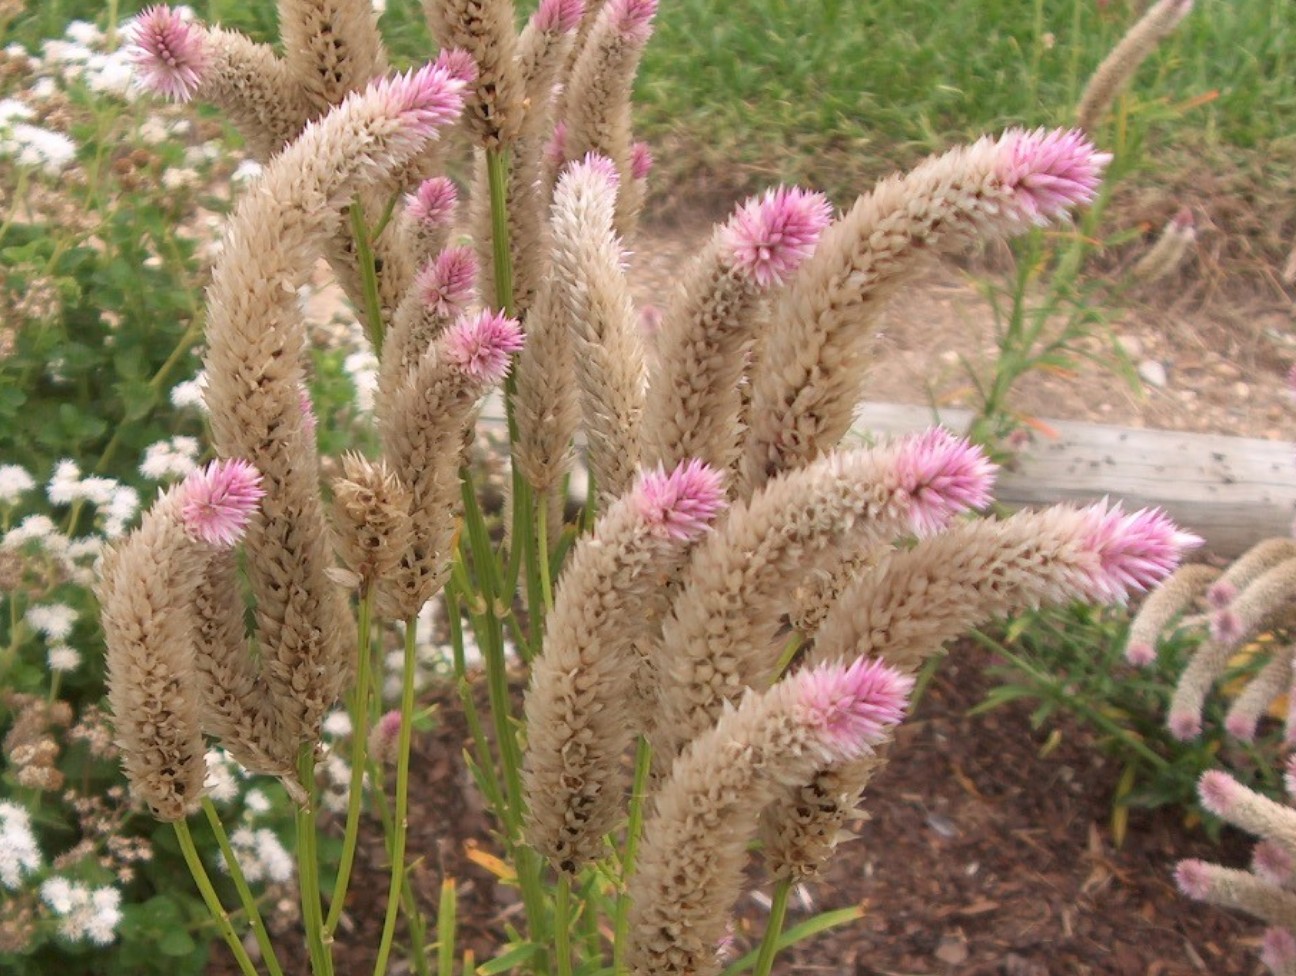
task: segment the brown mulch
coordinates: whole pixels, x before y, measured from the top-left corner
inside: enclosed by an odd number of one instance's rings
[[[873,819],[858,829],[859,839],[841,846],[834,864],[789,912],[789,927],[813,911],[858,904],[866,910],[862,920],[819,936],[780,957],[775,971],[853,976],[1046,976],[1050,974],[1110,974],[1114,976],[1252,976],[1263,971],[1255,957],[1260,925],[1185,900],[1174,889],[1170,873],[1177,858],[1195,856],[1241,866],[1247,858],[1247,839],[1227,832],[1218,847],[1184,824],[1179,810],[1131,811],[1127,839],[1115,850],[1108,827],[1111,795],[1119,769],[1096,752],[1085,730],[1062,721],[1059,746],[1040,758],[1050,729],[1032,730],[1024,702],[970,719],[966,714],[991,687],[984,651],[961,645],[943,664],[913,717],[901,730],[891,763],[875,781],[867,807]],[[442,877],[455,878],[459,900],[459,948],[472,948],[478,962],[490,959],[502,943],[505,924],[521,925],[517,894],[468,857],[471,848],[492,851],[490,818],[482,810],[460,757],[467,735],[452,688],[435,694],[441,706],[438,728],[417,740],[410,824],[415,883],[425,913],[434,917]],[[371,824],[336,949],[338,974],[371,972],[387,885],[380,832]],[[758,941],[765,921],[760,890],[739,900],[736,949],[744,952]],[[306,974],[309,964],[288,935],[279,940],[286,972]],[[237,972],[221,946],[208,976],[233,976]]]

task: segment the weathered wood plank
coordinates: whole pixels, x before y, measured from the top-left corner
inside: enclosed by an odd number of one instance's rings
[[[1290,534],[1296,509],[1296,444],[1247,438],[1159,431],[1050,420],[1046,422],[1060,434],[1054,441],[1037,434],[1011,470],[1000,472],[996,499],[1013,507],[1070,501],[1089,502],[1107,495],[1124,500],[1127,507],[1161,506],[1183,527],[1204,537],[1210,550],[1223,556],[1233,557],[1265,537]],[[861,406],[855,432],[900,433],[922,429],[934,421],[930,408],[868,402]],[[941,410],[941,422],[955,430],[967,429],[969,410]]]

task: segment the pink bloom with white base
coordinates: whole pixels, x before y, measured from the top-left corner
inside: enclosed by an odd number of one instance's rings
[[[909,496],[911,508],[909,516],[912,530],[920,535],[929,535],[942,529],[952,517],[965,510],[981,508],[989,504],[996,468],[980,448],[942,428],[935,427],[902,442],[895,463],[896,486]]]
[[[652,21],[657,11],[658,4],[657,0],[611,0],[604,15],[610,17],[617,33],[625,43],[637,46],[645,44],[652,32]]]
[[[1197,859],[1186,859],[1179,862],[1175,869],[1175,881],[1181,892],[1191,898],[1198,900],[1204,900],[1209,894],[1211,887],[1211,865],[1204,861]]]
[[[1156,658],[1156,651],[1150,643],[1142,642],[1132,642],[1126,647],[1125,656],[1128,663],[1136,667],[1145,667],[1153,663]]]
[[[436,258],[424,265],[417,275],[415,283],[417,293],[424,305],[443,319],[452,319],[463,313],[472,298],[478,269],[477,258],[472,249],[467,247],[446,248]]]
[[[204,33],[201,27],[184,18],[177,10],[164,6],[153,6],[140,13],[131,26],[131,43],[127,54],[138,69],[140,81],[147,89],[175,101],[184,102],[193,97],[208,66],[208,58],[203,45]]]
[[[391,118],[401,123],[400,138],[421,142],[436,135],[438,130],[458,117],[462,109],[464,98],[465,80],[440,63],[433,63],[405,73],[377,80],[370,85],[368,91],[386,103]],[[358,92],[347,98],[362,97]]]
[[[722,239],[734,267],[744,270],[762,288],[779,284],[813,252],[821,233],[831,219],[831,207],[824,195],[794,187],[779,187],[746,202],[722,229]]]
[[[230,548],[239,540],[265,491],[261,488],[261,475],[252,465],[242,459],[216,460],[189,475],[179,488],[180,513],[186,531],[194,538],[217,547]]]
[[[1201,718],[1196,712],[1188,711],[1171,712],[1167,720],[1167,726],[1172,735],[1179,741],[1187,741],[1197,736],[1201,731]]]
[[[444,343],[446,357],[476,382],[488,386],[499,382],[508,372],[511,356],[523,347],[523,334],[518,321],[502,313],[484,310],[473,315],[460,318],[446,333]]]
[[[725,505],[724,475],[696,458],[681,463],[668,473],[661,469],[643,474],[634,490],[635,503],[642,518],[658,535],[681,541],[691,541],[702,534]]]
[[[1112,158],[1110,154],[1099,152],[1081,130],[1046,130],[1041,128],[1030,131],[1016,128],[1005,133],[998,142],[1001,152],[1000,175],[1024,221],[1041,224],[1050,219],[1062,217],[1070,208],[1090,202],[1095,195],[1103,171]]]
[[[1080,544],[1095,556],[1095,564],[1084,583],[1092,598],[1108,602],[1123,602],[1130,591],[1144,590],[1167,576],[1177,565],[1185,551],[1201,544],[1201,538],[1182,531],[1159,509],[1142,509],[1132,514],[1125,513],[1118,505],[1112,506],[1105,500],[1082,510],[1087,520]]]
[[[1258,876],[1275,885],[1286,886],[1291,879],[1296,865],[1291,854],[1279,844],[1269,839],[1258,841],[1252,852],[1252,871]]]
[[[421,224],[437,227],[448,225],[453,220],[458,200],[458,194],[454,182],[444,177],[436,177],[422,181],[415,193],[407,195],[405,202],[405,213],[413,220]]]
[[[584,0],[542,0],[532,20],[535,29],[544,33],[565,34],[572,32],[578,27],[584,13]]]
[[[1215,611],[1210,616],[1210,632],[1213,640],[1224,645],[1232,645],[1238,643],[1243,637],[1243,627],[1241,619],[1235,611],[1226,607]]]
[[[432,64],[433,67],[445,71],[449,76],[466,84],[472,84],[478,78],[478,67],[471,54],[466,50],[459,48],[443,49]]]
[[[631,148],[631,160],[630,167],[632,179],[637,180],[643,180],[648,177],[654,162],[651,150],[647,143],[640,141],[635,141]]]
[[[859,658],[848,665],[828,664],[800,672],[789,679],[799,686],[797,697],[802,723],[818,731],[818,740],[835,762],[850,760],[869,753],[884,740],[890,729],[903,719],[914,684],[913,677],[901,673],[878,659]]]
[[[1202,774],[1198,783],[1198,793],[1204,808],[1209,812],[1220,817],[1225,817],[1238,800],[1243,787],[1227,773],[1217,770],[1211,770]]]

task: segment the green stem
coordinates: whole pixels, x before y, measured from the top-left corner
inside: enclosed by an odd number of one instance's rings
[[[784,878],[775,883],[768,922],[759,950],[756,963],[753,972],[753,976],[770,976],[785,922],[788,901],[792,886],[791,879]]]
[[[647,797],[647,787],[651,766],[651,746],[643,735],[637,741],[633,783],[624,848],[621,859],[621,875],[615,910],[613,953],[613,976],[619,976],[626,972],[625,955],[628,945],[630,900],[628,892],[628,881],[634,874]]]
[[[283,972],[254,897],[233,851],[219,815],[209,797],[204,797],[202,803],[204,812],[216,839],[264,960],[272,976],[283,976]]]
[[[245,976],[257,976],[256,968],[233,929],[229,916],[222,905],[196,849],[186,821],[176,820],[173,825],[182,853],[197,886],[210,913],[227,945],[233,954]]]
[[[308,802],[296,812],[297,852],[301,909],[313,976],[332,976],[333,970],[330,946],[325,941],[320,888],[314,782],[314,745],[309,743],[301,747],[298,764],[301,783],[308,793]]]
[[[364,780],[370,716],[370,678],[373,587],[366,585],[360,599],[358,628],[359,640],[357,678],[351,712],[351,764],[347,813],[342,850],[328,914],[324,926],[326,940],[332,937],[342,913],[349,884],[357,846],[361,812],[363,804]]]
[[[357,196],[352,199],[350,210],[350,219],[356,250],[357,263],[361,279],[365,309],[365,327],[376,356],[381,356],[384,328],[376,269],[370,232],[366,224],[361,200]]]
[[[401,710],[401,723],[399,733],[394,828],[391,856],[391,875],[386,912],[380,945],[373,976],[385,976],[392,948],[400,902],[400,897],[405,879],[405,856],[408,828],[409,782],[412,721],[414,705],[415,639],[418,619],[412,615],[405,623]]]
[[[565,872],[560,872],[556,886],[554,910],[554,936],[557,976],[572,976],[570,934],[571,919],[570,914],[570,876]]]

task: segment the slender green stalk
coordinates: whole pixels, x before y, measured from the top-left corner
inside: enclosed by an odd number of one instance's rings
[[[227,913],[223,907],[197,851],[186,821],[182,819],[174,822],[173,826],[183,855],[195,882],[217,927],[245,976],[257,976],[257,970],[234,930]]]
[[[554,914],[554,941],[556,957],[556,968],[557,976],[572,976],[572,962],[570,938],[571,919],[570,914],[570,876],[565,872],[559,872],[555,893]]]
[[[356,195],[350,204],[350,221],[356,249],[357,264],[361,278],[365,308],[365,327],[375,355],[381,356],[384,329],[371,234],[366,224],[361,200]]]
[[[775,883],[769,917],[759,950],[756,963],[753,972],[753,976],[770,976],[782,933],[786,916],[787,905],[792,886],[791,879],[784,878]]]
[[[628,882],[634,873],[647,799],[647,786],[651,765],[652,750],[646,738],[641,735],[637,740],[634,775],[624,849],[621,858],[621,876],[616,901],[613,948],[613,973],[617,976],[626,972],[625,955],[628,945],[630,900],[628,892]]]
[[[314,744],[308,743],[302,746],[298,763],[301,782],[309,792],[310,799],[306,805],[298,809],[296,816],[298,872],[303,923],[314,976],[332,976],[333,968],[330,945],[325,942],[320,887],[314,783]]]
[[[258,907],[257,902],[248,885],[239,863],[233,851],[219,815],[209,797],[203,797],[203,811],[214,834],[232,880],[235,886],[248,921],[271,976],[283,976],[283,972]]]
[[[457,911],[457,901],[455,880],[447,877],[443,879],[437,919],[438,976],[453,976]]]
[[[385,976],[392,948],[400,902],[400,897],[405,880],[405,857],[408,827],[409,782],[412,721],[414,706],[415,639],[418,619],[412,616],[405,623],[401,710],[401,725],[399,730],[394,829],[391,857],[391,875],[385,921],[373,976]]]
[[[357,679],[351,711],[351,764],[347,813],[340,861],[325,926],[325,938],[329,939],[335,931],[343,909],[356,853],[364,790],[364,780],[370,716],[370,687],[373,586],[366,586],[359,602],[358,625],[359,638]]]
[[[432,976],[426,957],[426,922],[419,910],[410,879],[410,874],[406,870],[401,891],[401,909],[405,916],[409,927],[407,933],[413,966],[417,976]],[[394,819],[386,800],[383,770],[370,758],[366,764],[374,786],[374,804],[383,828],[384,844],[390,857],[393,849]]]

